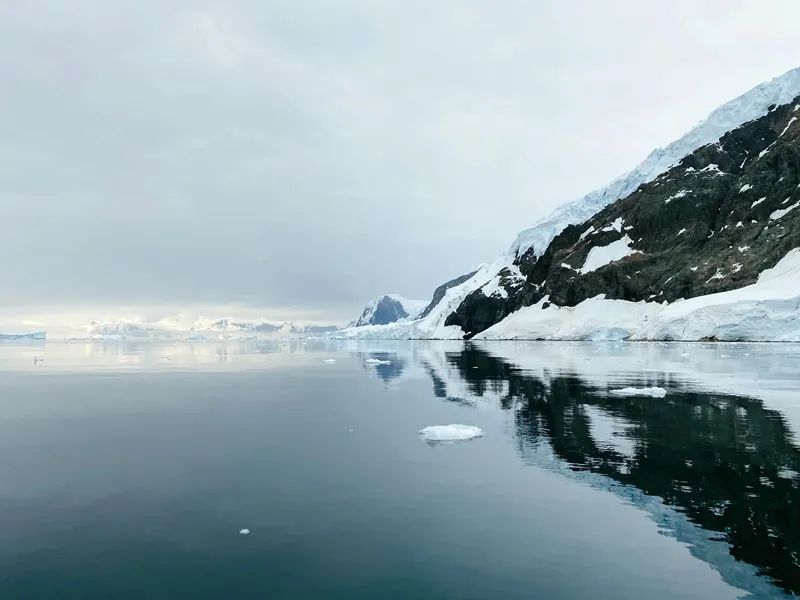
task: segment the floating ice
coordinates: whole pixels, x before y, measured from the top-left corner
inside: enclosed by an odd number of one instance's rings
[[[239,531],[239,534],[243,535],[247,535],[250,534],[250,530],[246,528],[244,528]]]
[[[467,440],[482,436],[483,432],[479,427],[459,424],[451,424],[449,425],[428,426],[419,431],[419,434],[428,441],[450,441]]]
[[[366,359],[365,363],[369,365],[386,365],[391,364],[391,361],[371,358],[367,359]]]
[[[328,364],[332,364],[337,362],[336,359],[330,358],[323,361]]]
[[[667,391],[663,388],[657,387],[645,387],[641,388],[629,387],[618,389],[610,390],[608,394],[621,397],[642,396],[648,396],[656,398],[663,398],[667,395]]]

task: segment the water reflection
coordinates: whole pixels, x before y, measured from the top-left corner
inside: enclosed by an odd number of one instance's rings
[[[609,397],[606,388],[574,374],[526,371],[473,345],[459,351],[445,352],[439,368],[426,364],[436,397],[469,404],[490,401],[513,413],[514,432],[522,457],[540,463],[544,448],[572,472],[601,476],[629,490],[634,489],[673,508],[707,533],[703,536],[681,534],[685,540],[696,546],[694,553],[713,564],[729,581],[742,575],[712,548],[714,542],[726,541],[731,558],[750,564],[788,592],[800,593],[800,453],[782,413],[765,407],[762,401],[742,396],[688,391],[670,385],[666,399]],[[648,373],[646,384],[666,384],[659,373]]]

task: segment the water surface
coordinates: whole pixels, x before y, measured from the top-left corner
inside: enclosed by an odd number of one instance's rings
[[[795,345],[430,343],[237,342],[184,344],[8,344],[0,346],[0,588],[2,598],[159,598],[370,597],[393,598],[772,598],[800,592],[800,455],[796,439],[800,400],[800,349]],[[452,423],[478,425],[486,435],[470,442],[429,445],[416,434],[423,426]],[[629,385],[666,387],[667,398],[609,396],[608,390]],[[370,357],[390,364],[367,365]]]

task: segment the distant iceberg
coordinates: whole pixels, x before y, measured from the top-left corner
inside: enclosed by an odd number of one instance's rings
[[[482,436],[483,432],[479,427],[459,424],[451,424],[449,425],[428,426],[419,431],[419,434],[428,441],[454,441],[467,440]]]
[[[46,340],[46,332],[42,331],[36,331],[38,332],[22,333],[0,333],[0,341],[34,340],[38,341],[42,341]]]

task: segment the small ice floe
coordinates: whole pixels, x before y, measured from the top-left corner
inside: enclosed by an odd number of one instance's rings
[[[250,530],[248,528],[244,528],[239,531],[240,536],[241,535],[248,535],[250,534]]]
[[[328,358],[330,359],[325,359],[324,362],[328,364],[332,364],[337,362],[337,360],[332,358]]]
[[[655,398],[664,398],[667,394],[666,389],[658,387],[645,387],[641,388],[629,387],[618,389],[608,391],[609,395],[624,397],[641,396],[649,396]]]
[[[682,353],[680,356],[683,358],[687,358],[691,355],[688,353]]]
[[[467,440],[482,436],[483,432],[479,427],[460,424],[429,426],[419,431],[419,435],[428,441],[439,442]]]
[[[778,477],[785,479],[793,479],[798,477],[798,473],[791,469],[784,467],[777,471]]]
[[[391,361],[372,358],[368,358],[370,359],[366,359],[365,363],[369,365],[387,365],[391,364]]]

